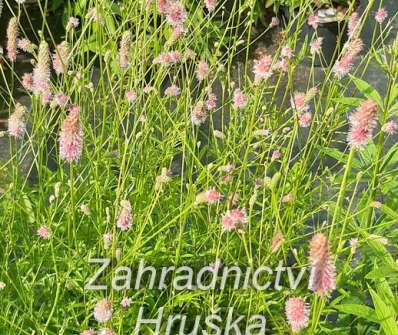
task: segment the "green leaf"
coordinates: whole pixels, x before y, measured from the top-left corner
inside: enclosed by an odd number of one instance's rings
[[[356,315],[354,316],[360,317],[373,322],[378,322],[377,318],[375,318],[375,310],[367,306],[359,304],[341,304],[343,305],[338,305],[333,307],[335,308],[341,312],[347,314]]]
[[[318,148],[324,152],[324,153],[340,162],[341,163],[346,164],[348,159],[348,155],[335,148],[327,148],[325,147],[323,148],[319,146]],[[352,164],[355,169],[362,169],[362,167],[359,161],[355,159],[354,159]]]
[[[361,79],[351,76],[351,78],[359,91],[366,97],[369,98],[373,99],[382,109],[383,106],[383,100],[377,90],[375,89],[369,84],[365,81]]]
[[[371,288],[368,289],[372,297],[373,302],[375,307],[376,314],[379,320],[381,326],[386,335],[398,335],[398,327],[397,323],[395,319],[395,313],[394,309],[391,305],[387,305],[379,295]]]
[[[365,276],[366,279],[370,279],[373,280],[391,277],[398,277],[398,267],[392,267],[389,265],[384,265],[371,271]]]

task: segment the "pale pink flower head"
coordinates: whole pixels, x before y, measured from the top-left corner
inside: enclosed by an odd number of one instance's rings
[[[308,25],[312,27],[312,28],[316,30],[318,28],[319,22],[319,17],[316,15],[310,15],[307,20]]]
[[[69,31],[70,30],[78,27],[80,22],[79,23],[79,19],[76,17],[69,17],[66,27],[66,31]]]
[[[12,62],[16,62],[17,52],[17,44],[18,36],[19,32],[18,21],[17,17],[12,17],[9,22],[7,29],[7,55],[8,59]]]
[[[286,302],[285,309],[287,320],[290,326],[293,333],[297,333],[304,329],[308,326],[309,318],[309,310],[308,306],[303,298],[295,297],[289,298]]]
[[[388,13],[385,8],[380,8],[377,12],[375,16],[375,20],[379,23],[381,24],[382,23],[387,19],[388,15]]]
[[[33,74],[31,73],[24,73],[22,77],[22,86],[28,91],[32,92],[34,87],[33,82]]]
[[[159,14],[166,14],[168,9],[169,4],[169,0],[158,0],[157,3],[157,10]]]
[[[320,54],[322,50],[323,38],[321,37],[315,39],[310,42],[310,50],[311,54]]]
[[[86,330],[85,330],[80,334],[83,335],[94,335],[96,334],[94,330],[90,329]]]
[[[169,24],[175,27],[178,26],[182,26],[187,18],[187,14],[182,3],[178,1],[174,0],[170,1],[167,7],[166,14],[166,19]]]
[[[203,101],[199,101],[195,106],[191,114],[191,121],[195,126],[199,126],[205,122],[207,118],[208,114]]]
[[[360,23],[360,21],[359,16],[357,12],[355,12],[351,14],[351,15],[348,22],[348,36],[352,39],[357,38],[359,33]]]
[[[358,148],[366,145],[372,136],[373,130],[376,126],[377,108],[377,104],[373,100],[369,99],[361,103],[361,105],[351,114],[349,119],[350,123],[350,128],[347,139],[349,144],[354,147]]]
[[[221,199],[221,195],[217,190],[213,189],[209,189],[209,190],[199,193],[196,197],[195,203],[198,204],[203,203],[212,204],[216,203]]]
[[[272,157],[271,155],[272,160],[276,160],[280,158],[281,156],[281,154],[279,150],[274,150],[272,153]]]
[[[292,108],[299,112],[306,112],[310,109],[309,103],[315,96],[317,92],[317,89],[318,88],[314,87],[310,89],[305,93],[301,92],[295,92],[294,95],[291,100],[291,104]]]
[[[65,41],[64,40],[61,44],[57,45],[57,46],[53,55],[52,59],[53,63],[53,67],[57,75],[64,73],[68,70],[69,64],[70,55],[69,44]]]
[[[25,117],[27,110],[26,112],[26,107],[22,105],[19,103],[17,103],[14,111],[10,116],[8,120],[8,132],[10,136],[15,138],[17,139],[21,139],[25,133],[26,131],[26,126]]]
[[[285,58],[280,59],[278,62],[277,61],[275,68],[283,72],[287,72],[289,67],[289,60]]]
[[[293,57],[293,49],[290,47],[286,45],[287,46],[283,46],[281,51],[281,55],[284,59],[285,58],[289,59]]]
[[[118,219],[116,224],[119,229],[123,231],[126,231],[131,228],[133,219],[132,210],[130,202],[127,200],[122,200],[121,203],[121,208]]]
[[[270,27],[274,27],[279,25],[280,23],[280,21],[278,17],[272,17],[270,24]]]
[[[76,105],[70,105],[69,109],[69,113],[63,122],[61,126],[60,137],[59,141],[60,151],[60,155],[61,159],[65,160],[70,163],[74,161],[77,162],[82,154],[83,144],[83,130],[80,119],[80,107]]]
[[[298,122],[300,126],[301,127],[306,128],[310,126],[312,119],[312,114],[309,112],[305,112],[300,114],[299,114],[298,118]]]
[[[60,92],[55,95],[52,101],[52,106],[66,107],[68,102],[69,98],[65,93]]]
[[[50,229],[50,228],[47,227],[43,225],[37,230],[37,234],[40,238],[45,239],[49,239],[51,237],[52,233]]]
[[[396,134],[398,127],[397,123],[395,121],[391,120],[387,122],[382,126],[381,130],[388,135],[391,136],[395,134]]]
[[[112,329],[108,328],[103,328],[98,331],[98,335],[116,335],[116,334]]]
[[[261,80],[270,78],[272,74],[272,57],[268,55],[264,55],[259,58],[254,60],[253,72],[255,76],[255,82],[260,82]]]
[[[181,91],[179,87],[176,85],[174,84],[165,89],[165,94],[170,97],[175,97],[180,95]]]
[[[113,312],[112,302],[108,299],[106,298],[102,298],[104,299],[99,300],[94,307],[94,317],[99,323],[103,323],[107,322],[112,318]]]
[[[225,231],[235,230],[240,229],[244,229],[248,220],[247,221],[247,216],[245,210],[243,209],[232,209],[234,210],[227,211],[224,215],[221,220],[222,230]]]
[[[217,106],[217,96],[213,93],[209,92],[207,98],[207,100],[205,102],[206,109],[210,111],[216,108]]]
[[[23,39],[18,39],[17,46],[18,44],[18,48],[25,52],[32,53],[33,53],[36,48],[36,45],[30,41],[30,40],[26,38],[21,38]]]
[[[206,9],[210,12],[214,11],[216,7],[216,0],[204,0],[205,5]]]
[[[330,244],[325,235],[319,233],[314,235],[310,243],[309,259],[311,264],[311,270],[309,282],[309,289],[313,291],[320,296],[327,296],[336,288],[336,271],[334,261],[330,251]]]
[[[126,98],[129,103],[134,103],[136,101],[137,97],[137,96],[134,90],[128,90],[125,95]]]
[[[130,306],[132,302],[131,298],[127,297],[124,297],[121,301],[120,305],[121,305],[122,308],[126,308],[130,307]]]
[[[291,99],[291,104],[292,108],[300,112],[303,111],[307,111],[309,108],[309,106],[306,99],[306,94],[302,92],[295,92],[292,101]]]
[[[169,51],[171,52],[166,52],[162,53],[153,60],[154,65],[155,64],[159,64],[165,66],[169,66],[177,63],[181,61],[181,56],[179,52],[177,51]]]
[[[201,81],[203,81],[206,77],[209,71],[209,66],[207,62],[203,60],[200,60],[198,63],[196,71],[196,75],[198,80]]]
[[[183,26],[181,25],[180,25],[173,27],[173,28],[171,36],[171,41],[173,42],[175,41],[181,36],[185,33],[185,30]]]
[[[233,97],[233,107],[237,109],[241,109],[245,108],[247,104],[247,100],[241,89],[237,88],[234,90]]]

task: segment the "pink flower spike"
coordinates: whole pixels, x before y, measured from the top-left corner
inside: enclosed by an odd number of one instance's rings
[[[381,130],[388,135],[391,136],[395,134],[396,134],[398,127],[397,123],[395,121],[391,120],[390,120],[382,126]]]
[[[108,322],[112,317],[113,313],[113,309],[111,301],[108,299],[104,298],[104,299],[99,300],[96,304],[94,308],[94,318],[98,321],[96,322],[103,323]]]
[[[312,114],[309,112],[304,112],[299,115],[298,120],[300,127],[306,128],[310,126],[312,119]]]
[[[205,100],[206,109],[210,111],[211,110],[215,109],[217,106],[217,97],[216,95],[212,93],[208,93],[208,96],[206,102]]]
[[[271,77],[272,73],[272,57],[268,55],[263,55],[261,58],[254,60],[253,72],[255,76],[255,82],[257,83],[264,79],[267,79]]]
[[[274,27],[279,25],[280,23],[279,19],[276,17],[272,17],[270,24],[270,27]]]
[[[284,46],[283,48],[282,46],[281,55],[284,59],[285,58],[289,59],[293,57],[293,52],[292,48],[291,48],[288,46]]]
[[[373,130],[376,126],[377,108],[377,104],[372,100],[366,100],[357,108],[355,112],[351,114],[349,119],[350,123],[350,128],[347,139],[348,143],[353,147],[359,148],[367,144],[372,136]]]
[[[8,120],[8,132],[10,136],[16,138],[16,139],[20,139],[22,138],[26,131],[26,127],[25,116],[27,112],[26,107],[22,105],[19,103],[17,103],[14,111],[10,116]]]
[[[175,64],[181,61],[181,56],[179,52],[177,51],[171,51],[169,52],[161,53],[160,55],[156,57],[153,61],[154,64],[159,64],[165,66],[169,66],[173,64]]]
[[[319,20],[318,16],[316,15],[310,15],[307,20],[308,25],[312,27],[312,28],[316,30],[318,28]]]
[[[311,54],[320,54],[322,50],[323,38],[321,37],[319,37],[310,42],[310,50]]]
[[[304,329],[308,326],[309,318],[309,311],[308,307],[303,298],[293,297],[295,298],[289,298],[286,303],[285,309],[287,320],[290,326],[293,333],[297,333]]]
[[[214,11],[216,7],[216,0],[204,0],[205,5],[206,9],[210,12]]]
[[[209,66],[207,62],[203,60],[202,60],[198,62],[196,73],[197,78],[199,81],[203,81],[206,77],[209,71]]]
[[[168,3],[166,11],[166,19],[169,24],[174,27],[178,26],[182,26],[186,20],[187,14],[182,4],[178,1],[172,1]]]
[[[33,74],[31,73],[24,73],[22,77],[22,86],[28,91],[32,92],[34,87],[33,84]]]
[[[68,103],[69,97],[65,94],[61,92],[62,93],[57,93],[54,97],[52,101],[52,106],[56,107],[57,106],[62,107],[66,107],[67,103]]]
[[[134,90],[130,90],[126,92],[126,98],[129,103],[134,103],[136,101],[137,97],[137,96]]]
[[[178,86],[173,84],[174,85],[169,86],[165,91],[165,95],[170,97],[174,97],[179,96],[181,92],[179,87]]]
[[[121,303],[120,304],[122,308],[126,308],[130,307],[130,306],[132,302],[131,298],[125,297],[121,300]]]
[[[225,214],[224,215],[221,220],[222,230],[225,231],[235,230],[240,229],[244,229],[247,222],[247,216],[245,210],[239,209],[236,209],[229,211]]]
[[[127,200],[122,200],[121,203],[121,210],[116,224],[119,229],[123,231],[126,231],[131,228],[133,219],[132,212],[131,203]]]
[[[381,24],[382,23],[386,20],[388,16],[388,12],[384,9],[386,8],[380,8],[377,12],[375,16],[375,20],[379,23]]]
[[[360,21],[359,16],[357,12],[353,12],[355,13],[352,13],[349,19],[348,26],[348,36],[352,39],[357,38],[358,36],[360,25]]]
[[[246,107],[247,103],[246,97],[245,96],[242,91],[238,88],[234,90],[233,97],[233,107],[237,109],[242,109]]]
[[[196,198],[195,203],[197,204],[204,203],[213,204],[218,202],[221,198],[221,194],[217,191],[215,189],[211,189],[197,195]]]
[[[95,335],[95,331],[91,329],[87,329],[89,330],[85,330],[80,334],[83,335]]]
[[[195,106],[191,114],[191,121],[195,126],[199,126],[205,122],[207,118],[208,115],[203,101],[199,101]]]
[[[281,154],[279,150],[274,150],[271,157],[273,159],[271,160],[276,160],[280,158],[281,156]]]
[[[61,125],[61,129],[59,142],[60,150],[60,155],[61,159],[65,160],[70,163],[74,161],[77,162],[82,154],[83,144],[83,129],[81,125],[80,118],[80,107],[76,105],[69,105],[69,113]]]
[[[334,261],[330,249],[330,244],[325,235],[319,233],[314,235],[310,243],[309,259],[311,264],[311,270],[309,282],[309,289],[313,291],[320,296],[327,296],[336,288],[336,278]]]
[[[276,65],[276,68],[283,72],[287,72],[289,67],[289,60],[285,58],[283,58],[279,60]]]
[[[98,335],[116,335],[116,334],[112,329],[108,328],[103,328],[98,331]]]
[[[39,227],[38,231],[37,229],[37,234],[40,238],[44,239],[48,239],[50,238],[52,234],[51,230],[47,227],[43,225],[44,226]]]
[[[8,25],[6,35],[7,33],[7,55],[8,59],[12,62],[16,62],[17,52],[17,44],[19,32],[18,21],[17,17],[12,17],[10,20]]]
[[[166,14],[168,9],[169,3],[169,1],[167,0],[158,0],[157,5],[157,9],[159,14]]]

